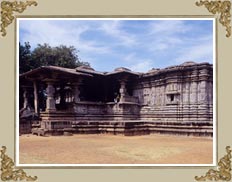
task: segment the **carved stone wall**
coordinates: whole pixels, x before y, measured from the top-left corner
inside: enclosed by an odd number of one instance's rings
[[[200,64],[183,65],[167,68],[166,69],[148,73],[141,77],[137,85],[134,89],[133,95],[139,98],[139,102],[142,106],[140,113],[140,118],[148,120],[171,121],[191,121],[195,122],[199,121],[204,122],[212,122],[213,98],[213,69],[211,64],[205,63]]]

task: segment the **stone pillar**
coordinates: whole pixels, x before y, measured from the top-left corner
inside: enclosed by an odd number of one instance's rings
[[[207,87],[207,82],[205,81],[201,81],[200,84],[200,89],[199,87],[200,91],[200,102],[205,104],[209,104],[207,103],[208,101],[208,97],[207,99],[208,95],[207,90],[208,92]]]
[[[37,89],[37,84],[34,80],[33,84],[34,90],[34,105],[35,113],[38,114],[39,112],[39,108],[38,107],[39,103]]]
[[[199,93],[200,91],[199,98],[200,107],[199,105],[199,112],[197,113],[201,114],[201,116],[198,120],[202,121],[202,122],[206,121],[210,121],[210,112],[208,100],[209,100],[208,97],[210,95],[208,95],[210,91],[208,87],[208,79],[209,81],[208,69],[206,68],[199,70],[199,81],[200,79],[199,86]]]
[[[60,105],[63,106],[64,106],[66,102],[65,101],[65,92],[64,87],[62,84],[60,87]]]
[[[198,78],[199,73],[197,69],[196,69],[192,71],[191,75],[190,92],[189,91],[190,97],[189,95],[190,100],[189,105],[190,103],[189,108],[189,115],[188,120],[191,121],[198,121],[198,110],[199,112],[198,103],[198,97],[199,93],[198,89],[199,77]]]
[[[73,89],[74,103],[78,103],[80,100],[79,96],[80,94],[79,84],[77,82],[75,85],[74,83]]]
[[[120,95],[120,102],[125,102],[126,101],[125,98],[127,94],[126,87],[126,81],[125,80],[121,80],[120,83],[120,91],[119,89]]]
[[[73,88],[72,86],[74,99],[73,101],[74,103],[78,103],[80,100],[80,96],[79,98],[80,92],[80,86],[82,83],[83,79],[81,78],[80,78],[75,82],[73,84]]]
[[[201,71],[200,69],[200,73],[199,76],[201,80],[199,84],[200,84],[199,87],[200,85],[199,89],[200,93],[200,97],[199,99],[201,103],[208,104],[208,91],[209,93],[208,86],[208,81],[207,83],[208,75],[208,70],[206,69],[202,69]]]
[[[191,78],[192,76],[191,81],[191,85],[190,89],[191,87],[190,94],[190,103],[193,104],[197,104],[198,102],[198,93],[199,95],[198,90],[198,70],[194,70],[192,73]]]
[[[55,102],[54,96],[55,90],[54,86],[53,88],[53,84],[52,82],[48,82],[47,85],[46,91],[47,95],[46,106],[46,111],[56,111]]]
[[[24,88],[24,92],[23,95],[24,101],[23,108],[27,108],[28,104],[28,100],[27,95],[28,97],[28,93],[26,89],[27,88]]]

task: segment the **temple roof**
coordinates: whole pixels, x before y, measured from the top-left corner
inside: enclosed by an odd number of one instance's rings
[[[76,68],[75,67],[76,72],[86,73],[90,74],[103,75],[104,75],[105,72],[102,72],[96,71],[92,68],[89,66],[80,66]]]
[[[92,77],[92,76],[93,75],[89,74],[78,72],[74,69],[60,67],[54,66],[43,66],[35,69],[22,74],[20,74],[20,78],[26,77],[30,77],[41,76],[41,74],[47,74],[50,72],[48,71],[53,71],[59,74],[59,73],[62,74],[79,76],[83,76]]]
[[[78,72],[86,73],[90,74],[103,75],[101,76],[114,75],[124,73],[132,75],[140,75],[141,73],[131,71],[130,69],[122,67],[117,68],[112,72],[104,72],[96,71],[92,68],[88,66],[79,66],[81,67],[77,67],[76,70]]]
[[[191,61],[187,61],[183,63],[182,62],[181,66],[189,66],[197,64],[196,62]]]
[[[124,73],[132,75],[137,75],[138,77],[141,73],[131,71],[130,69],[122,67],[118,67],[120,68],[116,68],[113,72],[108,72],[104,75],[113,75],[117,74]]]
[[[194,69],[205,67],[211,67],[212,69],[212,64],[205,62],[201,63],[197,63],[190,61],[184,63],[179,65],[171,66],[162,69],[154,68],[153,68],[146,73],[142,73],[131,71],[130,69],[122,67],[116,68],[114,71],[110,72],[104,72],[96,71],[92,68],[89,66],[80,66],[74,69],[54,66],[43,66],[27,72],[20,75],[20,79],[21,78],[42,79],[44,79],[44,76],[49,76],[53,73],[53,77],[58,78],[64,79],[64,78],[68,79],[70,78],[71,79],[73,75],[77,76],[88,77],[94,77],[95,75],[104,76],[115,76],[119,78],[123,76],[130,76],[131,78],[136,77],[148,77],[160,74],[169,72],[185,70]],[[75,79],[76,77],[72,78]]]
[[[147,77],[155,75],[164,73],[177,71],[186,70],[198,69],[204,67],[212,68],[212,64],[211,64],[207,62],[198,63],[190,61],[186,61],[188,62],[185,62],[179,65],[170,66],[162,69],[159,69],[153,68],[146,73],[143,73],[142,75],[143,77]]]

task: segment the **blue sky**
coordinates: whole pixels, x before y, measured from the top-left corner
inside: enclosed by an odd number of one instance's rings
[[[39,44],[47,43],[51,46],[57,46],[61,45],[74,46],[79,52],[78,54],[82,61],[88,61],[94,69],[100,71],[111,71],[118,67],[125,67],[137,72],[146,72],[153,68],[162,68],[173,65],[177,65],[187,61],[204,62],[213,63],[213,20],[167,20],[163,19],[157,20],[143,20],[139,19],[127,20],[119,19],[107,20],[88,20],[84,19],[80,20],[75,19],[65,20],[60,19],[58,20],[53,19],[49,20],[37,19],[23,19],[19,21],[19,41],[22,43],[29,42],[33,49]]]

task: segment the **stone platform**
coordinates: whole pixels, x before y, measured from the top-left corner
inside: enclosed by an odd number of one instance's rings
[[[63,135],[64,133],[81,134],[110,134],[117,135],[119,134],[127,136],[146,135],[155,133],[166,134],[182,135],[193,136],[200,136],[213,137],[213,124],[208,122],[204,123],[190,122],[181,122],[183,123],[175,122],[163,122],[147,121],[129,120],[127,121],[71,121],[65,123],[66,127],[64,127],[64,122],[58,121],[53,121],[56,127],[45,132],[45,134],[52,135]],[[58,126],[63,125],[60,127]]]

